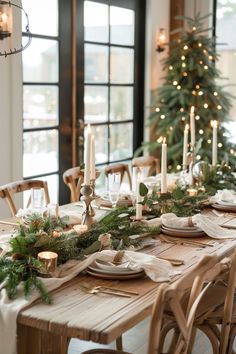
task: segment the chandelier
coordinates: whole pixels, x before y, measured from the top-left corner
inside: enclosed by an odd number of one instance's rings
[[[29,19],[27,14],[23,8],[23,7],[14,3],[10,1],[8,1],[0,0],[0,43],[7,38],[11,36],[13,32],[12,29],[12,12],[13,8],[15,8],[19,10],[24,14],[26,21],[25,31],[24,35],[27,39],[26,43],[23,46],[21,43],[20,47],[16,48],[11,48],[7,50],[0,51],[0,56],[4,56],[7,57],[7,56],[21,52],[29,46],[31,42],[32,37],[29,28]]]

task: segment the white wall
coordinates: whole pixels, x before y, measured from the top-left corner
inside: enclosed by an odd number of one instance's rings
[[[160,53],[156,52],[156,35],[160,28],[165,28],[167,36],[167,43],[169,39],[169,28],[170,0],[162,1],[164,0],[147,0],[146,18],[146,22],[145,63],[145,120],[144,124],[146,125],[146,121],[150,113],[150,108],[151,90],[161,86],[162,82],[163,82],[162,77],[164,76],[164,72],[162,70],[161,60],[168,54],[168,48],[165,49],[165,51]],[[145,141],[149,140],[149,129],[144,129],[144,139]]]
[[[21,55],[17,54],[6,57],[0,57],[0,78],[1,82],[0,89],[0,185],[23,178],[22,177],[22,74]],[[14,46],[18,46],[21,36],[21,32],[20,13],[19,11],[13,15],[13,26],[16,39],[16,42],[10,44]],[[9,216],[8,206],[7,208],[4,201],[0,199],[0,218]],[[0,48],[8,43],[6,42],[2,44],[0,42]]]

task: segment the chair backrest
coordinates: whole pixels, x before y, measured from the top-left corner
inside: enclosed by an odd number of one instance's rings
[[[132,187],[132,182],[130,173],[128,164],[122,163],[117,163],[119,164],[110,165],[106,167],[105,166],[104,172],[106,177],[108,177],[109,174],[116,173],[120,173],[121,177],[121,184],[123,181],[126,173],[127,176],[130,189],[131,191]]]
[[[148,354],[160,353],[160,348],[162,348],[164,334],[171,329],[169,326],[170,322],[163,322],[166,313],[171,313],[172,318],[174,318],[174,322],[172,321],[178,329],[179,335],[171,352],[176,354],[181,353],[186,353],[190,345],[190,341],[197,308],[202,298],[212,284],[223,271],[228,271],[231,261],[228,257],[219,263],[217,255],[207,255],[201,259],[197,265],[177,281],[172,284],[162,284],[158,289],[157,296],[153,308],[150,329]]]
[[[132,162],[132,167],[135,167],[140,170],[143,168],[148,168],[147,175],[147,177],[151,176],[152,174],[156,174],[160,173],[160,167],[159,160],[156,158],[152,156],[141,156],[143,157],[138,157],[133,159]]]
[[[63,180],[64,182],[68,187],[70,189],[71,195],[70,199],[72,203],[74,203],[78,201],[80,196],[80,190],[84,180],[84,171],[79,167],[75,167],[67,170],[63,173]]]
[[[16,193],[23,192],[29,190],[33,188],[44,188],[45,203],[48,204],[50,203],[50,199],[48,190],[48,186],[46,181],[38,180],[20,180],[22,181],[18,181],[10,183],[9,183],[0,187],[0,198],[1,198],[5,199],[8,205],[13,216],[17,213],[17,208],[15,204],[13,199],[13,195]],[[29,200],[28,205],[30,201],[31,200]]]

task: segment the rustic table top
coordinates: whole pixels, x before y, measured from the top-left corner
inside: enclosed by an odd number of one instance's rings
[[[76,337],[85,340],[90,340],[104,344],[109,343],[127,330],[135,325],[146,317],[151,314],[151,308],[155,298],[155,294],[159,285],[145,276],[134,280],[124,281],[97,279],[84,273],[79,275],[72,280],[53,292],[53,303],[51,306],[43,304],[39,300],[22,311],[18,317],[18,324],[31,327],[65,337]],[[207,246],[201,247],[197,245],[181,244],[177,244],[169,243],[163,240],[157,234],[155,244],[141,251],[155,256],[172,258],[184,260],[184,265],[172,268],[179,271],[183,274],[190,269],[203,255],[216,253],[222,258],[232,253],[236,245],[236,239],[230,239],[218,240],[208,237],[194,238],[194,241],[199,241]],[[86,283],[92,285],[107,285],[124,289],[136,291],[140,295],[126,298],[99,293],[100,294],[89,294],[80,289],[80,283]],[[1,224],[0,231],[3,232],[8,228]],[[69,210],[72,206],[65,206],[63,210]],[[217,217],[212,214],[212,218]]]

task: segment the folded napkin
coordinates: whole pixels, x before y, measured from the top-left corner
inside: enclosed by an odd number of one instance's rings
[[[221,201],[223,202],[236,203],[236,195],[234,191],[232,190],[222,189],[224,190],[218,190],[216,194],[210,198],[210,203],[216,203]]]
[[[197,214],[191,217],[178,217],[173,213],[166,213],[168,214],[163,214],[161,217],[162,224],[167,227],[178,228],[193,226],[197,226],[198,227],[202,230],[210,237],[217,239],[231,238],[235,238],[236,236],[236,230],[228,230],[219,226],[217,223],[206,216],[201,214]]]
[[[16,354],[16,345],[17,315],[24,307],[28,306],[40,296],[37,292],[33,292],[29,299],[25,299],[24,297],[22,284],[18,288],[18,297],[14,300],[9,300],[4,287],[3,289],[4,284],[0,284],[0,337],[1,353],[8,354]],[[172,276],[178,274],[178,272],[173,271],[168,261],[162,260],[150,255],[129,251],[125,251],[123,258],[124,262],[130,261],[130,269],[139,270],[143,269],[145,272],[153,281],[158,282],[169,281]],[[97,259],[108,261],[112,261],[118,251],[106,250],[93,254],[83,261],[74,261],[76,260],[69,261],[58,269],[56,276],[56,278],[43,278],[41,279],[48,291],[51,291],[59,287],[64,283],[75,277]]]

